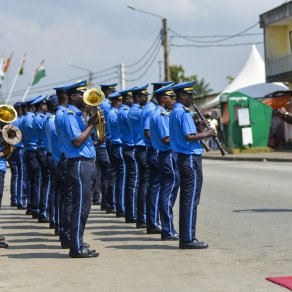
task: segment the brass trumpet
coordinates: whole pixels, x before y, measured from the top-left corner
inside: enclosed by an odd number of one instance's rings
[[[4,104],[0,106],[0,144],[3,148],[2,152],[7,160],[8,159],[9,159],[12,154],[14,150],[13,146],[17,144],[21,141],[22,137],[21,131],[18,128],[11,124],[12,122],[16,120],[17,116],[17,113],[15,109],[8,105]]]
[[[96,132],[99,143],[103,143],[105,140],[105,122],[102,118],[101,116],[102,110],[98,107],[105,99],[104,93],[98,88],[91,88],[86,90],[83,94],[83,99],[84,103],[91,107],[91,115],[97,115],[98,119],[98,124],[96,127]]]

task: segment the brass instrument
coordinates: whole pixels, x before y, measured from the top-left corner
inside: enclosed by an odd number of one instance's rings
[[[104,94],[101,89],[97,88],[91,88],[86,90],[83,94],[83,102],[91,107],[91,115],[97,115],[98,119],[98,124],[96,127],[96,132],[98,140],[98,141],[101,145],[105,140],[105,122],[101,115],[102,111],[98,106],[105,100],[105,98]]]
[[[21,131],[15,126],[11,124],[12,122],[16,120],[17,116],[17,113],[15,109],[9,105],[3,104],[4,105],[0,105],[0,133],[1,131],[0,138],[0,145],[3,147],[2,152],[7,160],[8,159],[9,159],[12,154],[14,150],[13,146],[17,144],[21,141],[22,137]]]

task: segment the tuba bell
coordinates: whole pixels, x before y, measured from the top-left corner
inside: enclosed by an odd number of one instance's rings
[[[91,107],[91,116],[96,115],[97,115],[98,119],[98,124],[96,127],[96,132],[99,143],[103,143],[105,140],[105,122],[102,118],[101,116],[102,110],[98,107],[105,99],[104,93],[98,88],[91,88],[86,90],[83,94],[83,99],[84,103]]]
[[[4,104],[0,106],[0,145],[3,147],[2,152],[7,160],[8,159],[9,159],[12,154],[14,150],[14,145],[18,144],[21,141],[22,137],[21,131],[15,126],[11,124],[12,122],[16,120],[17,117],[17,113],[15,109],[11,106]]]

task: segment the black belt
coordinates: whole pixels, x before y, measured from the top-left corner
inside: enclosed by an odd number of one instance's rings
[[[136,147],[134,145],[132,146],[127,145],[123,144],[124,149],[125,148],[134,149]]]
[[[91,158],[83,157],[76,157],[74,158],[68,158],[68,161],[86,161],[90,162],[95,163],[95,159]]]

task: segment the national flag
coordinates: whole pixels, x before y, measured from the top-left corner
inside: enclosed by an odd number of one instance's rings
[[[32,84],[32,86],[39,82],[40,80],[41,79],[45,77],[46,76],[46,72],[44,66],[43,67],[44,59],[39,66],[37,68],[34,74],[34,78]]]
[[[18,73],[19,75],[23,75],[24,71],[24,67],[26,55],[25,57],[25,54],[21,60],[19,69]]]
[[[7,72],[12,58],[14,53],[12,52],[10,56],[6,61],[4,65],[3,71],[6,72]]]

